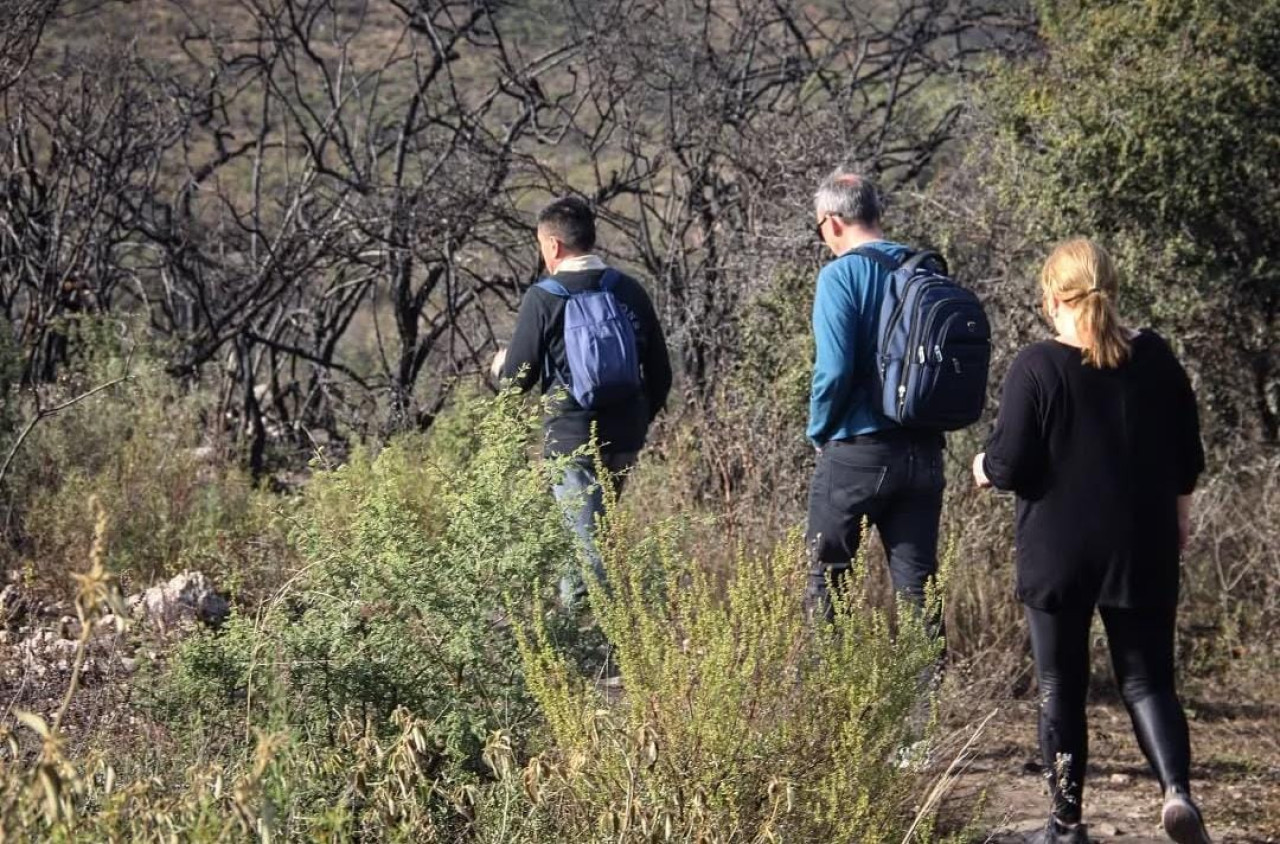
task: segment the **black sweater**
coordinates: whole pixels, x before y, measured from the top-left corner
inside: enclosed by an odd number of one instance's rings
[[[1131,359],[1116,369],[1098,369],[1084,364],[1080,350],[1057,341],[1035,343],[1019,353],[1006,376],[997,422],[987,445],[984,470],[995,488],[1016,492],[1017,595],[1024,604],[1049,611],[1062,607],[1157,607],[1177,603],[1179,562],[1176,498],[1191,493],[1204,466],[1196,404],[1186,373],[1163,338],[1146,330],[1133,339]]]
[[[568,454],[590,440],[592,424],[596,423],[602,452],[613,454],[636,452],[643,447],[651,421],[665,405],[671,387],[672,373],[665,339],[649,295],[635,279],[621,273],[613,292],[634,326],[644,389],[634,400],[599,411],[585,410],[567,393],[552,409],[546,423],[546,452],[551,455]],[[502,370],[502,378],[512,379],[526,392],[538,383],[545,394],[562,383],[560,373],[568,371],[563,335],[565,300],[534,285],[525,293]],[[603,269],[559,273],[551,277],[571,292],[598,288]]]

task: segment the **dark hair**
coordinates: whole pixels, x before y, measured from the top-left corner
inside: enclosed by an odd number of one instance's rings
[[[562,242],[566,248],[574,252],[585,253],[593,249],[596,239],[595,218],[590,206],[582,199],[575,197],[564,197],[553,201],[538,214],[538,226]]]

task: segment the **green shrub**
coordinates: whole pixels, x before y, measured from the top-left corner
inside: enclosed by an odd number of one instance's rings
[[[540,420],[513,395],[502,395],[478,414],[472,407],[459,411],[477,420],[469,459],[436,459],[428,436],[406,434],[375,455],[358,451],[344,467],[316,473],[296,514],[294,537],[304,567],[256,617],[236,615],[220,631],[183,644],[162,697],[162,709],[185,717],[197,712],[208,727],[242,729],[246,711],[260,724],[274,708],[287,712],[290,726],[322,742],[333,743],[339,724],[351,717],[389,731],[391,714],[400,707],[429,722],[432,745],[446,763],[476,770],[485,736],[499,727],[521,731],[535,715],[535,704],[526,691],[512,633],[513,615],[526,611],[535,592],[549,585],[549,572],[571,556],[570,540],[549,489],[556,463],[528,461],[528,443]]]
[[[1273,444],[1280,440],[1280,334],[1274,328],[1280,302],[1280,271],[1273,257],[1280,249],[1280,84],[1280,50],[1280,3],[1275,0],[1184,0],[1092,2],[1081,0],[1043,0],[1039,5],[1044,49],[1036,60],[1002,69],[981,97],[987,132],[974,149],[982,181],[1014,225],[1022,266],[1031,278],[1055,241],[1080,233],[1101,239],[1115,255],[1121,275],[1122,310],[1136,325],[1152,324],[1183,344],[1202,396],[1209,442],[1224,443],[1244,435]],[[1027,284],[1024,301],[1033,304],[1038,293]]]
[[[14,733],[0,732],[16,764],[0,773],[0,829],[8,837],[57,841],[157,841],[179,828],[185,840],[392,841],[635,841],[901,841],[919,796],[918,775],[897,765],[901,751],[929,732],[918,724],[921,682],[941,651],[914,613],[903,612],[896,626],[868,600],[865,573],[855,574],[832,626],[812,626],[803,619],[801,549],[795,535],[770,555],[742,555],[728,575],[682,549],[698,527],[671,522],[644,524],[613,508],[600,543],[614,590],[592,592],[600,627],[613,643],[623,689],[602,689],[581,673],[541,608],[551,596],[551,573],[576,552],[547,486],[560,466],[528,459],[528,440],[540,422],[512,394],[460,411],[475,423],[447,437],[453,458],[435,457],[430,437],[403,436],[375,456],[361,451],[343,468],[318,472],[292,517],[302,568],[255,614],[240,609],[221,629],[186,639],[153,689],[154,707],[173,728],[145,747],[102,746],[81,759],[67,758],[63,736],[42,736],[40,753],[20,752]],[[473,438],[466,449],[455,448],[465,429]]]
[[[922,685],[942,651],[916,613],[904,611],[893,630],[887,613],[868,602],[864,570],[852,577],[833,625],[810,625],[802,610],[804,574],[802,546],[795,535],[769,556],[742,555],[725,578],[680,552],[680,530],[670,523],[642,531],[616,511],[601,546],[614,593],[592,592],[600,626],[613,644],[624,693],[610,704],[597,685],[580,676],[541,626],[520,639],[529,685],[544,708],[552,744],[521,770],[497,742],[489,760],[510,790],[495,789],[484,806],[482,827],[491,841],[875,841],[899,840],[911,822],[918,784],[916,774],[898,764],[903,749],[926,752],[917,742],[929,729],[919,722]]]
[[[254,488],[246,474],[237,467],[234,454],[221,447],[209,420],[217,415],[212,398],[195,384],[188,390],[166,375],[153,349],[129,347],[110,324],[85,321],[72,326],[78,356],[57,384],[40,387],[42,406],[50,407],[127,375],[128,379],[40,421],[18,451],[4,490],[14,518],[8,525],[8,541],[0,547],[0,564],[31,569],[37,588],[59,593],[91,537],[94,523],[84,506],[92,495],[106,512],[110,523],[109,563],[127,585],[138,589],[185,569],[201,569],[224,589],[260,591],[270,587],[277,571],[287,567],[285,537],[277,496]],[[34,412],[30,394],[11,390],[8,397],[23,425]],[[16,432],[3,445],[6,454]]]
[[[433,755],[426,737],[430,726],[400,710],[395,719],[398,731],[388,737],[368,731],[355,719],[345,719],[340,732],[343,744],[332,746],[305,742],[286,733],[255,731],[243,758],[177,767],[161,776],[154,771],[125,776],[107,756],[99,753],[74,761],[63,754],[61,737],[37,721],[32,729],[45,730],[38,755],[29,765],[0,768],[0,837],[4,840],[54,842],[188,842],[263,841],[344,842],[348,841],[449,842],[458,840],[472,791],[464,787],[444,790],[432,770]],[[0,741],[16,754],[17,737],[0,726]],[[340,797],[327,794],[317,795],[325,787]]]

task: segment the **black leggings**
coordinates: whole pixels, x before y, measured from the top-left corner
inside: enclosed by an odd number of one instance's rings
[[[1190,757],[1188,724],[1176,694],[1173,656],[1176,609],[1124,609],[1099,607],[1105,627],[1115,674],[1142,750],[1164,788],[1188,791]],[[1039,736],[1042,756],[1051,787],[1054,816],[1068,824],[1080,821],[1088,745],[1085,704],[1089,681],[1090,658],[1089,633],[1093,610],[1067,609],[1052,612],[1026,607],[1040,691]]]

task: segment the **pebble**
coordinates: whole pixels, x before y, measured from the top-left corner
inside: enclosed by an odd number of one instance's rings
[[[1112,784],[1119,785],[1127,785],[1132,781],[1132,777],[1130,775],[1122,773],[1112,773],[1109,779]]]

